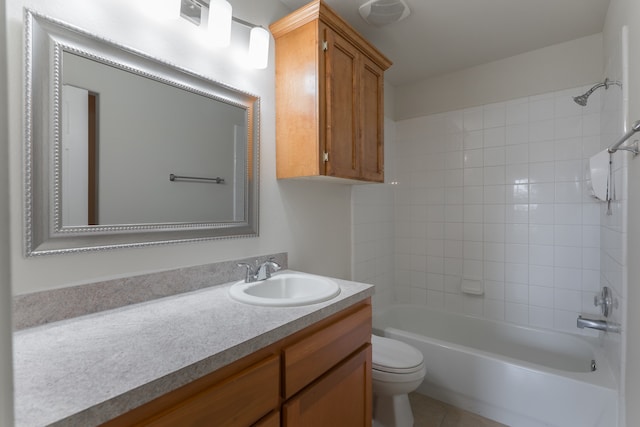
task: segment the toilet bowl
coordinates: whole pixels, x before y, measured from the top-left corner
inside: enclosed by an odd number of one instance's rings
[[[373,427],[412,427],[414,419],[409,400],[408,394],[416,389],[423,381],[426,371],[422,353],[414,347],[400,341],[372,335],[372,372],[373,394]]]

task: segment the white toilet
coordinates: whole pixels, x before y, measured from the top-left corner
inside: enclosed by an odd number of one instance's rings
[[[372,335],[372,364],[373,402],[373,427],[412,427],[414,419],[409,400],[408,394],[416,389],[422,382],[426,373],[422,352],[413,347],[400,341]]]

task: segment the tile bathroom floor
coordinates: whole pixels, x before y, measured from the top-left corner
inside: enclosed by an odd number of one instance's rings
[[[409,396],[414,416],[414,427],[507,427],[505,425],[457,408],[448,404],[414,392],[409,394]]]

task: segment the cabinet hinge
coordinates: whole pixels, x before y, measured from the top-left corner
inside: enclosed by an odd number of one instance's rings
[[[323,155],[323,160],[324,162],[328,162],[329,160],[329,154],[328,152],[324,152]]]
[[[322,47],[323,51],[327,51],[328,49],[328,43],[327,41],[323,41],[322,43]]]

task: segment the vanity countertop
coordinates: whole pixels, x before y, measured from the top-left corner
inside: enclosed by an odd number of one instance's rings
[[[282,308],[246,305],[232,300],[227,293],[231,283],[26,329],[14,333],[15,426],[74,425],[97,425],[218,369],[371,296],[374,286],[362,283],[335,279],[342,292],[332,300],[307,306]]]

